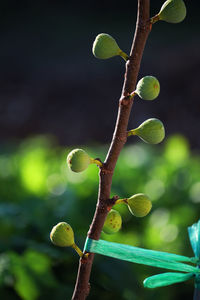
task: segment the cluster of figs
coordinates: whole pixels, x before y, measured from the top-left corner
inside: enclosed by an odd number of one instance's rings
[[[127,136],[136,135],[146,143],[157,144],[163,140],[165,136],[165,130],[162,122],[154,117],[143,122],[141,125],[134,129],[127,131]],[[113,37],[106,33],[102,33],[97,36],[93,44],[92,51],[95,57],[101,59],[107,59],[116,56],[121,56],[126,62],[129,58],[128,55],[120,49],[117,43]],[[167,0],[162,6],[158,14],[150,19],[150,24],[153,24],[160,20],[172,23],[179,23],[186,17],[186,8],[183,0]],[[51,241],[56,245],[62,247],[73,247],[79,256],[83,256],[83,253],[75,243],[73,230],[69,224],[65,222],[61,222],[54,226],[50,234]],[[67,155],[67,164],[72,171],[77,173],[86,170],[90,164],[95,164],[101,168],[103,168],[103,163],[98,159],[91,158],[84,149],[74,149]],[[127,198],[116,200],[115,205],[122,203],[127,205],[131,214],[137,217],[144,217],[150,212],[152,205],[150,199],[145,194],[139,193]],[[136,89],[128,96],[132,98],[137,95],[144,100],[153,100],[158,97],[160,90],[160,85],[158,80],[153,76],[145,76],[137,82]],[[122,219],[120,214],[117,210],[111,209],[106,218],[103,228],[103,232],[107,234],[114,234],[120,230],[122,223]]]

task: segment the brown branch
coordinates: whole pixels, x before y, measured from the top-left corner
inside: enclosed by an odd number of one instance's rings
[[[138,0],[138,11],[136,29],[130,54],[130,60],[127,62],[124,82],[121,99],[119,101],[119,106],[118,115],[112,141],[104,165],[99,174],[99,189],[98,200],[93,220],[88,233],[88,237],[92,239],[98,240],[100,237],[103,225],[104,225],[105,219],[110,208],[114,204],[114,200],[110,199],[110,195],[112,180],[112,176],[120,153],[127,139],[127,129],[128,123],[133,101],[129,98],[129,94],[134,90],[136,83],[145,44],[150,31],[149,12],[149,0]],[[80,258],[77,279],[73,296],[72,295],[72,300],[85,300],[89,292],[90,288],[89,281],[94,256],[91,252],[87,258]]]

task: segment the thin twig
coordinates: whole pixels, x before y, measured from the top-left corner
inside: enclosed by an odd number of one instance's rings
[[[199,275],[196,275],[195,278],[195,287],[194,291],[193,300],[200,300],[200,279]],[[200,268],[200,266],[198,263],[198,268]]]
[[[149,4],[150,0],[138,0],[138,11],[136,29],[130,54],[130,58],[126,64],[125,78],[121,98],[119,101],[119,107],[117,119],[112,141],[103,167],[99,173],[99,189],[97,205],[93,220],[88,233],[89,238],[97,240],[100,238],[101,232],[108,212],[111,206],[110,191],[111,191],[112,179],[113,174],[119,155],[127,139],[127,129],[128,123],[133,101],[129,96],[130,93],[134,91],[137,79],[144,48],[150,30],[149,11]],[[89,280],[94,256],[91,252],[87,258],[80,258],[77,279],[73,296],[72,295],[72,300],[85,300],[89,293],[90,287]],[[114,204],[114,200],[112,204]]]
[[[200,300],[200,289],[199,288],[195,288],[194,293],[193,300]]]

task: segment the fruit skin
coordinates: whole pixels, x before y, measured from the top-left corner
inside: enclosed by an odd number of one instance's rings
[[[139,217],[143,217],[147,215],[150,211],[152,207],[152,204],[150,200],[145,194],[139,193],[140,194],[136,194],[131,197],[127,199],[128,207],[130,211],[134,216]]]
[[[184,20],[185,17],[187,12],[185,4],[182,0],[167,0],[162,6],[158,15],[160,20],[162,20],[171,23],[178,23]]]
[[[50,234],[50,238],[53,244],[60,247],[70,247],[74,245],[75,244],[74,239],[74,234],[73,230],[69,224],[65,222],[60,222],[52,228],[52,230]]]
[[[160,90],[160,86],[159,82],[156,77],[152,76],[146,76],[139,80],[139,81],[137,84],[135,92],[138,96],[144,100],[154,100],[159,94]]]
[[[118,45],[113,37],[108,34],[104,33],[102,33],[96,36],[93,46],[92,51],[95,57],[101,59],[106,59],[119,55],[121,51]]]
[[[122,223],[122,219],[120,213],[117,211],[113,209],[111,209],[108,214],[105,221],[103,228],[103,232],[107,234],[113,234],[119,231],[121,227]]]
[[[81,149],[74,149],[68,154],[67,159],[67,163],[70,169],[74,172],[80,172],[84,171],[88,167],[91,162],[91,159],[85,151]]]
[[[163,124],[160,120],[155,118],[152,118],[145,121],[137,128],[133,130],[133,134],[139,136],[144,142],[152,144],[157,144],[161,142],[164,139],[165,135],[165,129]]]

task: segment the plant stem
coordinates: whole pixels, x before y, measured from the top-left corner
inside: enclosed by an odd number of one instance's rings
[[[200,289],[199,288],[195,288],[194,293],[194,295],[193,300],[200,300]]]
[[[130,58],[129,57],[126,53],[121,50],[120,51],[119,55],[126,61]]]
[[[153,24],[160,20],[159,14],[155,15],[155,16],[151,18],[150,22],[152,23],[150,24]]]
[[[200,300],[200,276],[198,275],[196,275],[195,278],[195,288],[194,293],[193,300]],[[198,268],[200,268],[200,266],[198,263]]]
[[[115,205],[123,203],[127,203],[127,198],[123,198],[125,199],[118,199],[115,203]]]
[[[73,244],[72,247],[77,253],[80,257],[83,257],[84,254],[83,253],[79,247],[75,244]]]
[[[127,133],[127,135],[128,137],[132,135],[136,135],[135,132],[134,128],[133,130],[129,130]]]
[[[126,64],[125,78],[121,98],[119,101],[119,106],[117,119],[112,141],[106,158],[104,164],[99,173],[99,188],[98,199],[96,209],[92,223],[88,232],[88,237],[92,239],[99,240],[104,223],[104,222],[110,207],[115,204],[114,200],[110,199],[110,194],[113,174],[119,155],[127,139],[127,129],[128,123],[133,101],[133,99],[129,97],[130,93],[134,91],[136,84],[142,56],[146,41],[150,31],[149,8],[149,4],[150,0],[138,0],[138,10],[136,28],[129,59]],[[72,300],[84,300],[88,296],[90,288],[89,281],[94,256],[91,252],[87,258],[80,258],[79,267],[75,288],[72,298]]]
[[[97,159],[91,159],[91,162],[99,166],[99,167],[103,167],[103,166],[102,162]]]

